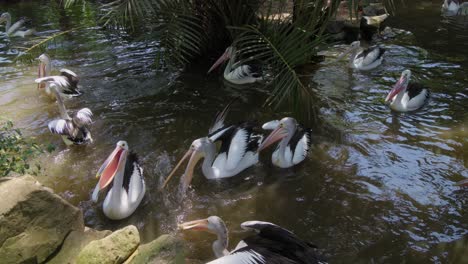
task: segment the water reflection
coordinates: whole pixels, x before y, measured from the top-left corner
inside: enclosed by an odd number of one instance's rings
[[[182,75],[153,70],[153,65],[158,46],[156,42],[134,41],[96,29],[93,21],[96,11],[92,5],[85,15],[80,10],[64,11],[53,5],[47,7],[30,2],[19,5],[0,5],[15,15],[26,15],[36,20],[38,32],[43,35],[85,24],[87,27],[48,47],[55,69],[70,68],[81,76],[83,96],[66,102],[68,108],[74,111],[88,105],[96,116],[92,128],[95,144],[83,147],[66,148],[59,138],[47,132],[47,123],[58,115],[56,105],[39,94],[33,82],[37,67],[10,63],[18,53],[14,47],[26,45],[29,40],[0,37],[0,114],[12,119],[31,136],[42,142],[50,142],[56,146],[55,151],[40,158],[45,170],[40,180],[72,203],[82,208],[87,225],[98,228],[116,229],[128,224],[135,224],[141,232],[143,241],[148,241],[165,232],[174,232],[177,222],[219,215],[225,220],[231,233],[232,246],[244,236],[239,226],[242,221],[253,219],[271,221],[286,227],[324,248],[331,261],[354,263],[449,262],[461,254],[454,241],[468,233],[468,193],[455,187],[453,183],[467,176],[467,118],[466,114],[468,77],[465,70],[468,53],[466,26],[458,17],[441,17],[439,4],[419,5],[412,1],[389,20],[392,25],[410,31],[414,34],[382,43],[387,50],[383,65],[372,72],[359,72],[349,69],[345,62],[321,67],[311,79],[311,87],[321,95],[320,114],[331,129],[320,123],[309,123],[314,132],[312,151],[306,162],[297,168],[280,170],[269,165],[270,152],[261,156],[263,163],[248,169],[238,177],[224,181],[207,181],[197,168],[192,187],[183,203],[177,200],[174,184],[165,192],[157,191],[163,180],[194,139],[205,135],[214,115],[230,98],[239,97],[241,101],[234,106],[229,117],[233,122],[250,119],[261,122],[290,115],[288,111],[263,108],[257,103],[268,96],[268,89],[261,86],[245,87],[229,87],[216,76],[206,76],[207,64],[196,65]],[[91,204],[90,195],[96,183],[95,173],[118,140],[126,140],[140,156],[148,188],[141,207],[129,219],[113,222],[105,219],[99,205]],[[405,67],[411,69],[416,77],[431,90],[432,96],[428,106],[412,114],[393,114],[382,101]],[[192,257],[206,260],[212,258],[210,236],[188,233],[183,236],[193,241],[191,251]],[[341,52],[344,47],[337,45],[331,53]]]

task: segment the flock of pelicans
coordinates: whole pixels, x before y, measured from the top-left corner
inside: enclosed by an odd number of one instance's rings
[[[255,124],[251,122],[244,122],[237,124],[226,124],[225,119],[233,102],[231,102],[215,116],[215,120],[206,137],[194,140],[187,152],[174,168],[162,186],[163,189],[185,160],[189,159],[180,184],[182,192],[186,191],[192,179],[195,166],[203,157],[202,172],[207,179],[220,179],[234,176],[259,162],[259,152],[278,142],[271,158],[273,165],[282,168],[287,168],[297,165],[306,159],[311,143],[312,132],[298,123],[294,118],[288,117],[263,124],[262,129],[272,131],[266,138],[254,133]],[[209,263],[326,263],[317,254],[315,246],[302,240],[290,231],[271,223],[258,221],[249,221],[241,224],[242,229],[255,231],[255,235],[251,235],[239,243],[233,251],[228,251],[228,232],[223,220],[215,215],[205,219],[188,222],[178,225],[181,230],[201,230],[217,234],[217,239],[211,247],[218,259]],[[123,219],[129,216],[137,209],[145,194],[145,182],[142,168],[135,153],[130,150],[126,141],[119,141],[113,151],[101,166],[97,173],[99,180],[92,194],[92,200],[97,203],[100,191],[107,192],[103,204],[103,212],[109,218],[115,220]],[[78,85],[78,76],[71,70],[61,69],[58,75],[51,75],[51,61],[48,55],[42,54],[39,58],[38,77],[35,81],[39,90],[55,98],[59,107],[60,118],[49,122],[48,126],[50,131],[61,136],[66,145],[79,145],[93,142],[89,128],[92,123],[92,111],[88,108],[81,109],[70,117],[62,99],[81,95]],[[360,70],[372,70],[381,64],[385,50],[379,46],[370,45],[373,35],[379,24],[387,15],[375,17],[364,17],[361,22],[360,41],[353,42],[348,50],[338,57],[338,61],[351,52],[350,67]],[[385,99],[393,110],[401,112],[414,111],[423,106],[429,97],[429,91],[420,85],[410,81],[411,71],[406,69]],[[236,59],[236,47],[228,47],[225,52],[208,71],[210,72],[227,60],[228,62],[223,75],[226,80],[235,84],[243,84],[256,82],[262,79],[261,74],[255,71],[252,65],[239,65]],[[11,25],[11,16],[7,13],[0,15],[0,22],[6,22],[6,32],[13,36],[24,36],[30,34],[33,30],[20,31],[22,21]],[[458,1],[445,0],[444,5],[453,10]],[[458,184],[468,186],[468,179]],[[217,148],[216,142],[220,142],[220,149]]]

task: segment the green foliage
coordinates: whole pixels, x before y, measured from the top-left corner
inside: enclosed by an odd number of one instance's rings
[[[15,61],[20,61],[26,63],[30,63],[35,60],[38,56],[46,51],[47,45],[51,43],[49,42],[55,41],[60,37],[73,31],[78,29],[73,29],[61,32],[54,34],[54,35],[41,38],[37,38],[35,44],[29,47],[14,47],[20,50],[20,52],[16,58],[15,57]]]
[[[14,127],[11,121],[0,120],[0,176],[5,176],[12,172],[21,174],[28,173],[36,174],[41,169],[38,164],[32,168],[28,162],[30,159],[43,152],[42,148],[34,142],[24,138],[20,130]]]
[[[232,44],[236,45],[239,63],[253,62],[261,65],[270,77],[267,83],[272,89],[267,104],[277,106],[286,102],[297,106],[298,99],[312,95],[307,86],[302,83],[299,71],[300,67],[312,62],[318,48],[326,39],[324,32],[329,19],[334,16],[341,0],[332,0],[329,6],[325,0],[296,0],[293,8],[292,1],[278,0],[140,0],[115,0],[101,6],[105,13],[102,19],[103,24],[109,27],[122,28],[133,31],[142,29],[155,39],[160,40],[160,53],[156,59],[159,65],[171,65],[177,68],[183,68],[188,65],[196,58],[208,53],[218,52]],[[66,6],[76,0],[65,0]]]

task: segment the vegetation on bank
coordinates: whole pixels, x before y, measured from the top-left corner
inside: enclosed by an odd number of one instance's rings
[[[42,147],[34,142],[33,140],[25,138],[20,130],[20,129],[14,127],[14,125],[12,121],[0,119],[0,176],[6,176],[11,173],[26,174],[24,173],[36,174],[41,170],[40,164],[30,165],[30,160],[39,154],[44,152]]]

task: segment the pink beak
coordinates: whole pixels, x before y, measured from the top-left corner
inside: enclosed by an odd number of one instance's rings
[[[404,80],[405,82],[405,78],[406,77],[402,76],[392,89],[387,96],[385,100],[385,102],[389,102],[391,100],[405,88],[403,85]]]
[[[228,53],[226,50],[211,67],[208,71],[207,73],[209,74],[212,71],[218,67],[227,60],[229,59]]]
[[[468,179],[464,180],[463,180],[457,183],[456,185],[466,187],[468,187]]]
[[[38,78],[46,77],[45,76],[45,71],[46,65],[44,63],[40,63],[39,65],[38,72]],[[39,83],[37,87],[37,89],[45,88],[46,84],[44,83]]]
[[[271,132],[271,133],[262,143],[259,147],[257,151],[258,152],[259,152],[264,149],[276,142],[282,139],[288,135],[288,131],[284,128],[280,126],[278,126],[275,130]]]

